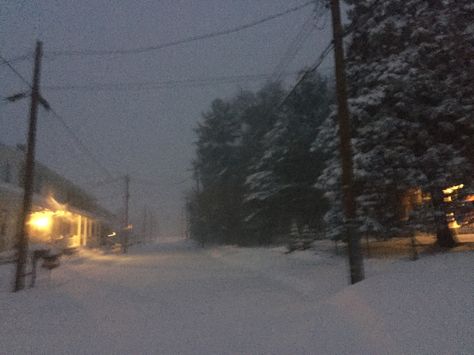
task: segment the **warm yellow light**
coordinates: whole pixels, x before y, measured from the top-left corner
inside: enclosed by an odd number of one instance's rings
[[[54,216],[59,217],[63,217],[69,219],[70,221],[73,217],[72,213],[66,210],[57,210],[54,212]]]
[[[80,246],[80,239],[79,235],[73,235],[69,240],[68,247],[73,248]]]
[[[116,236],[116,232],[112,232],[112,233],[107,235],[108,237],[112,237]]]
[[[448,223],[449,228],[453,229],[457,229],[461,227],[462,226],[458,224],[456,220],[452,221]]]
[[[467,202],[474,202],[474,194],[472,195],[468,195],[465,199],[464,201]]]
[[[51,214],[47,212],[36,212],[31,215],[29,222],[30,225],[39,230],[47,230],[51,225]]]
[[[457,185],[449,187],[443,190],[443,193],[447,195],[451,194],[455,191],[463,188],[464,186],[464,184],[459,184],[461,185]]]

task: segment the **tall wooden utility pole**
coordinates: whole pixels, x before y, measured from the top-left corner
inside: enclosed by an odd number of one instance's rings
[[[347,89],[344,56],[343,39],[343,30],[341,22],[340,7],[339,0],[330,0],[331,6],[333,32],[335,67],[338,110],[339,137],[340,139],[340,151],[342,166],[342,188],[346,221],[346,235],[348,246],[350,273],[351,284],[364,280],[364,273],[363,262],[360,244],[360,239],[355,227],[356,208],[353,185],[353,168],[351,142],[351,133],[349,112],[347,98]]]
[[[33,81],[32,85],[28,136],[26,156],[23,179],[24,189],[23,204],[18,226],[17,239],[17,260],[14,287],[14,292],[24,289],[25,284],[25,273],[28,251],[28,239],[26,226],[31,209],[34,179],[35,148],[38,105],[40,101],[39,85],[40,83],[40,72],[42,52],[42,42],[37,41],[36,45],[35,58],[33,72]]]
[[[124,235],[122,249],[124,253],[127,253],[129,238],[130,229],[129,222],[129,211],[130,189],[130,179],[129,175],[126,175],[124,179],[125,179],[125,193],[124,200],[125,204],[124,215],[123,228],[122,233],[124,233]]]

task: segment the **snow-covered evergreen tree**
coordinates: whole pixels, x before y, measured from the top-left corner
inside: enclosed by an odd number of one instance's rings
[[[212,104],[210,111],[203,115],[203,120],[196,130],[198,137],[197,143],[196,158],[193,165],[199,187],[192,195],[188,204],[191,221],[191,232],[194,238],[204,242],[210,241],[236,243],[241,233],[242,190],[244,178],[241,167],[242,163],[241,152],[241,124],[238,111],[234,102],[229,102],[221,100],[215,100]]]
[[[252,226],[246,218],[248,205],[243,203],[246,187],[244,183],[250,167],[261,155],[263,149],[262,138],[270,130],[275,121],[277,112],[276,108],[285,93],[279,84],[272,83],[264,87],[255,94],[248,92],[243,92],[231,100],[215,100],[209,112],[203,115],[203,119],[196,131],[198,136],[197,147],[197,157],[194,162],[194,171],[201,189],[191,194],[188,208],[191,218],[191,232],[195,239],[228,243],[251,244],[271,242],[271,238],[266,240],[270,234],[265,233],[266,223]],[[269,218],[269,224],[274,223]]]
[[[246,128],[243,138],[245,159],[247,163],[246,170],[245,199],[245,219],[248,236],[255,242],[261,244],[267,244],[274,241],[275,234],[282,225],[281,220],[285,206],[281,200],[267,199],[265,195],[269,196],[271,189],[278,188],[275,184],[277,178],[267,161],[262,162],[262,158],[267,154],[267,137],[275,125],[283,117],[283,113],[278,106],[286,94],[280,83],[269,83],[256,93],[256,102],[243,114],[243,122]],[[259,184],[251,184],[255,180],[259,180]]]
[[[474,6],[471,0],[359,0],[347,2],[352,4],[350,15],[352,33],[347,54],[348,81],[353,130],[354,169],[361,231],[385,236],[402,232],[405,227],[400,201],[408,189],[418,188],[431,194],[436,216],[436,229],[440,245],[449,246],[453,241],[449,232],[443,210],[442,189],[451,185],[472,180],[473,169],[474,103],[473,87],[474,77],[474,32],[473,28]],[[339,201],[340,195],[337,187],[339,179],[338,156],[334,154],[319,182]],[[326,123],[318,141],[319,146],[333,152],[337,142],[334,116]],[[334,205],[328,217],[336,228],[341,213]]]
[[[280,111],[272,129],[266,133],[263,140],[264,150],[258,160],[251,166],[247,180],[248,193],[245,200],[253,207],[248,211],[252,214],[249,219],[256,218],[262,214],[279,233],[284,233],[289,230],[292,221],[296,221],[299,226],[307,225],[313,227],[320,225],[322,215],[326,208],[326,202],[319,191],[314,186],[314,181],[321,171],[323,159],[318,153],[310,150],[311,144],[317,134],[319,126],[329,113],[329,107],[332,96],[328,88],[327,81],[318,74],[307,76],[288,99],[284,110]]]

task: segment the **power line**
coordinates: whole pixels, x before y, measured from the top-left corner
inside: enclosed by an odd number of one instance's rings
[[[291,90],[280,103],[277,108],[281,108],[285,103],[294,93],[297,87],[304,81],[307,76],[317,70],[326,58],[335,46],[332,40],[325,48],[322,53],[313,67],[303,73],[297,81]],[[359,20],[351,23],[343,33],[343,38],[344,38],[353,32],[355,28],[359,23],[363,21],[367,21],[373,14],[373,10],[380,4],[382,0],[375,0],[373,4],[368,7],[367,16],[359,18]]]
[[[97,167],[99,167],[108,178],[113,179],[116,177],[102,164],[100,162],[89,149],[76,134],[72,128],[68,125],[63,117],[55,110],[51,106],[50,110],[51,114],[55,117],[58,122],[60,122],[66,131],[72,138],[87,156],[95,163]]]
[[[209,39],[231,34],[245,30],[275,19],[282,17],[314,4],[314,0],[312,0],[278,13],[241,25],[228,29],[189,37],[177,40],[154,45],[152,46],[127,49],[109,50],[76,50],[50,51],[48,52],[49,56],[56,57],[87,56],[96,56],[119,55],[136,54],[154,51],[200,40]]]
[[[8,65],[8,66],[25,84],[31,88],[31,84],[11,65],[11,61],[7,62],[5,60],[1,55],[0,59],[2,59],[4,63]],[[40,98],[40,102],[47,110],[48,112],[50,109],[49,104],[41,97]],[[23,97],[26,95],[23,93],[19,94],[16,95]],[[4,99],[11,101],[12,96],[8,97]],[[68,145],[67,146],[67,150],[68,149],[72,148]]]
[[[316,16],[310,15],[306,21],[304,22],[296,36],[290,44],[286,50],[282,58],[277,65],[273,71],[275,75],[276,81],[279,81],[285,69],[291,62],[296,56],[301,49],[303,45],[316,28],[321,31],[325,26],[325,24],[319,27],[317,26],[319,21],[321,21],[324,16],[327,12],[326,7],[323,2],[318,2],[319,6],[315,11]]]
[[[294,59],[304,43],[315,28],[315,24],[313,24],[313,16],[310,16],[303,24],[297,34],[288,47],[285,51],[282,57],[276,66],[273,72],[273,80],[278,81],[281,79],[282,74],[285,69],[291,62]]]
[[[0,54],[0,58],[3,62],[3,64],[7,65],[14,74],[19,78],[30,88],[32,88],[32,84],[18,71],[12,66],[11,61],[9,61],[6,59],[1,55]]]
[[[101,91],[103,90],[118,91],[158,89],[166,88],[187,87],[199,87],[220,84],[229,84],[250,81],[254,81],[265,80],[272,77],[273,74],[244,74],[246,75],[223,76],[217,77],[186,79],[179,80],[157,81],[120,83],[94,83],[82,85],[47,86],[43,87],[44,90],[55,91],[67,91],[71,90],[76,91]],[[290,76],[298,74],[298,72],[289,72],[281,74]]]
[[[324,29],[327,25],[328,21],[328,17],[329,9],[327,5],[326,1],[317,1],[316,4],[317,7],[316,12],[316,30],[320,30]],[[318,23],[320,23],[319,27]]]
[[[280,103],[277,108],[281,108],[286,102],[294,93],[297,87],[305,80],[307,76],[315,72],[322,64],[326,58],[331,52],[334,48],[333,41],[331,41],[325,48],[319,57],[317,61],[310,69],[303,72],[297,82]]]
[[[6,60],[6,59],[3,58],[2,57],[3,61],[0,65],[14,64],[15,63],[26,60],[31,58],[31,53],[23,55],[17,57]]]
[[[71,144],[71,140],[68,135],[64,133],[63,129],[52,116],[46,115],[46,120],[44,120],[43,132],[46,134],[39,142],[47,154],[52,159],[58,161],[58,159],[64,160],[65,159],[73,159],[76,165],[82,167],[79,171],[73,172],[76,180],[81,176],[90,182],[96,174],[96,166],[94,162],[90,160],[88,156],[84,154],[76,144]],[[80,185],[90,189],[87,183],[80,183]],[[55,137],[55,139],[51,139],[51,137]],[[96,182],[97,178],[93,181]]]
[[[55,111],[49,104],[46,100],[40,96],[39,99],[48,112],[51,112],[54,117],[58,120],[73,139],[82,149],[85,154],[89,156],[89,157],[109,178],[113,179],[114,177],[97,159],[87,147],[75,133],[73,129],[65,122],[64,118]],[[4,57],[0,55],[0,59],[27,85],[32,89],[32,86],[27,79],[20,74]]]

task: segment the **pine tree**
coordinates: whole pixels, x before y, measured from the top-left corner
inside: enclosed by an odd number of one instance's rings
[[[327,80],[315,74],[308,77],[298,86],[293,94],[288,98],[285,110],[280,112],[272,128],[264,137],[263,141],[264,149],[262,155],[250,168],[250,174],[247,179],[248,193],[246,199],[251,205],[251,218],[261,215],[272,224],[277,233],[286,234],[293,220],[300,226],[306,225],[315,228],[320,226],[322,216],[326,208],[326,202],[319,190],[314,187],[314,181],[322,169],[322,159],[317,152],[311,151],[311,144],[317,134],[319,126],[329,113],[329,107],[332,96],[327,84]]]
[[[388,0],[383,0],[350,1],[353,6],[350,14],[352,34],[347,59],[349,90],[353,129],[354,163],[360,231],[388,236],[406,231],[400,202],[406,192],[414,188],[431,193],[438,243],[443,246],[452,246],[454,241],[446,222],[442,191],[444,187],[471,180],[473,163],[472,138],[474,131],[473,117],[474,33],[470,19],[474,18],[474,7],[469,0]],[[338,157],[334,153],[319,182],[338,200],[340,193],[337,186],[339,181]],[[333,116],[325,124],[325,128],[319,138],[319,146],[329,151],[333,149],[336,129]],[[339,223],[341,217],[338,205],[333,205],[327,217],[333,225]]]
[[[191,218],[191,232],[194,238],[204,242],[216,242],[237,243],[241,232],[241,213],[243,177],[241,169],[241,124],[233,103],[215,99],[209,112],[203,115],[203,121],[198,127],[196,131],[198,135],[197,148],[197,157],[194,162],[194,170],[200,186],[199,191],[195,191],[191,197],[188,206]]]
[[[286,94],[280,83],[270,83],[257,92],[254,104],[246,110],[242,118],[246,129],[243,134],[244,150],[244,158],[246,162],[245,207],[244,211],[247,236],[256,244],[268,244],[274,241],[276,235],[281,233],[282,223],[281,218],[284,214],[284,201],[266,198],[276,178],[267,163],[262,161],[262,157],[266,154],[268,134],[283,115],[278,106]],[[256,179],[260,180],[258,184],[251,183]]]

